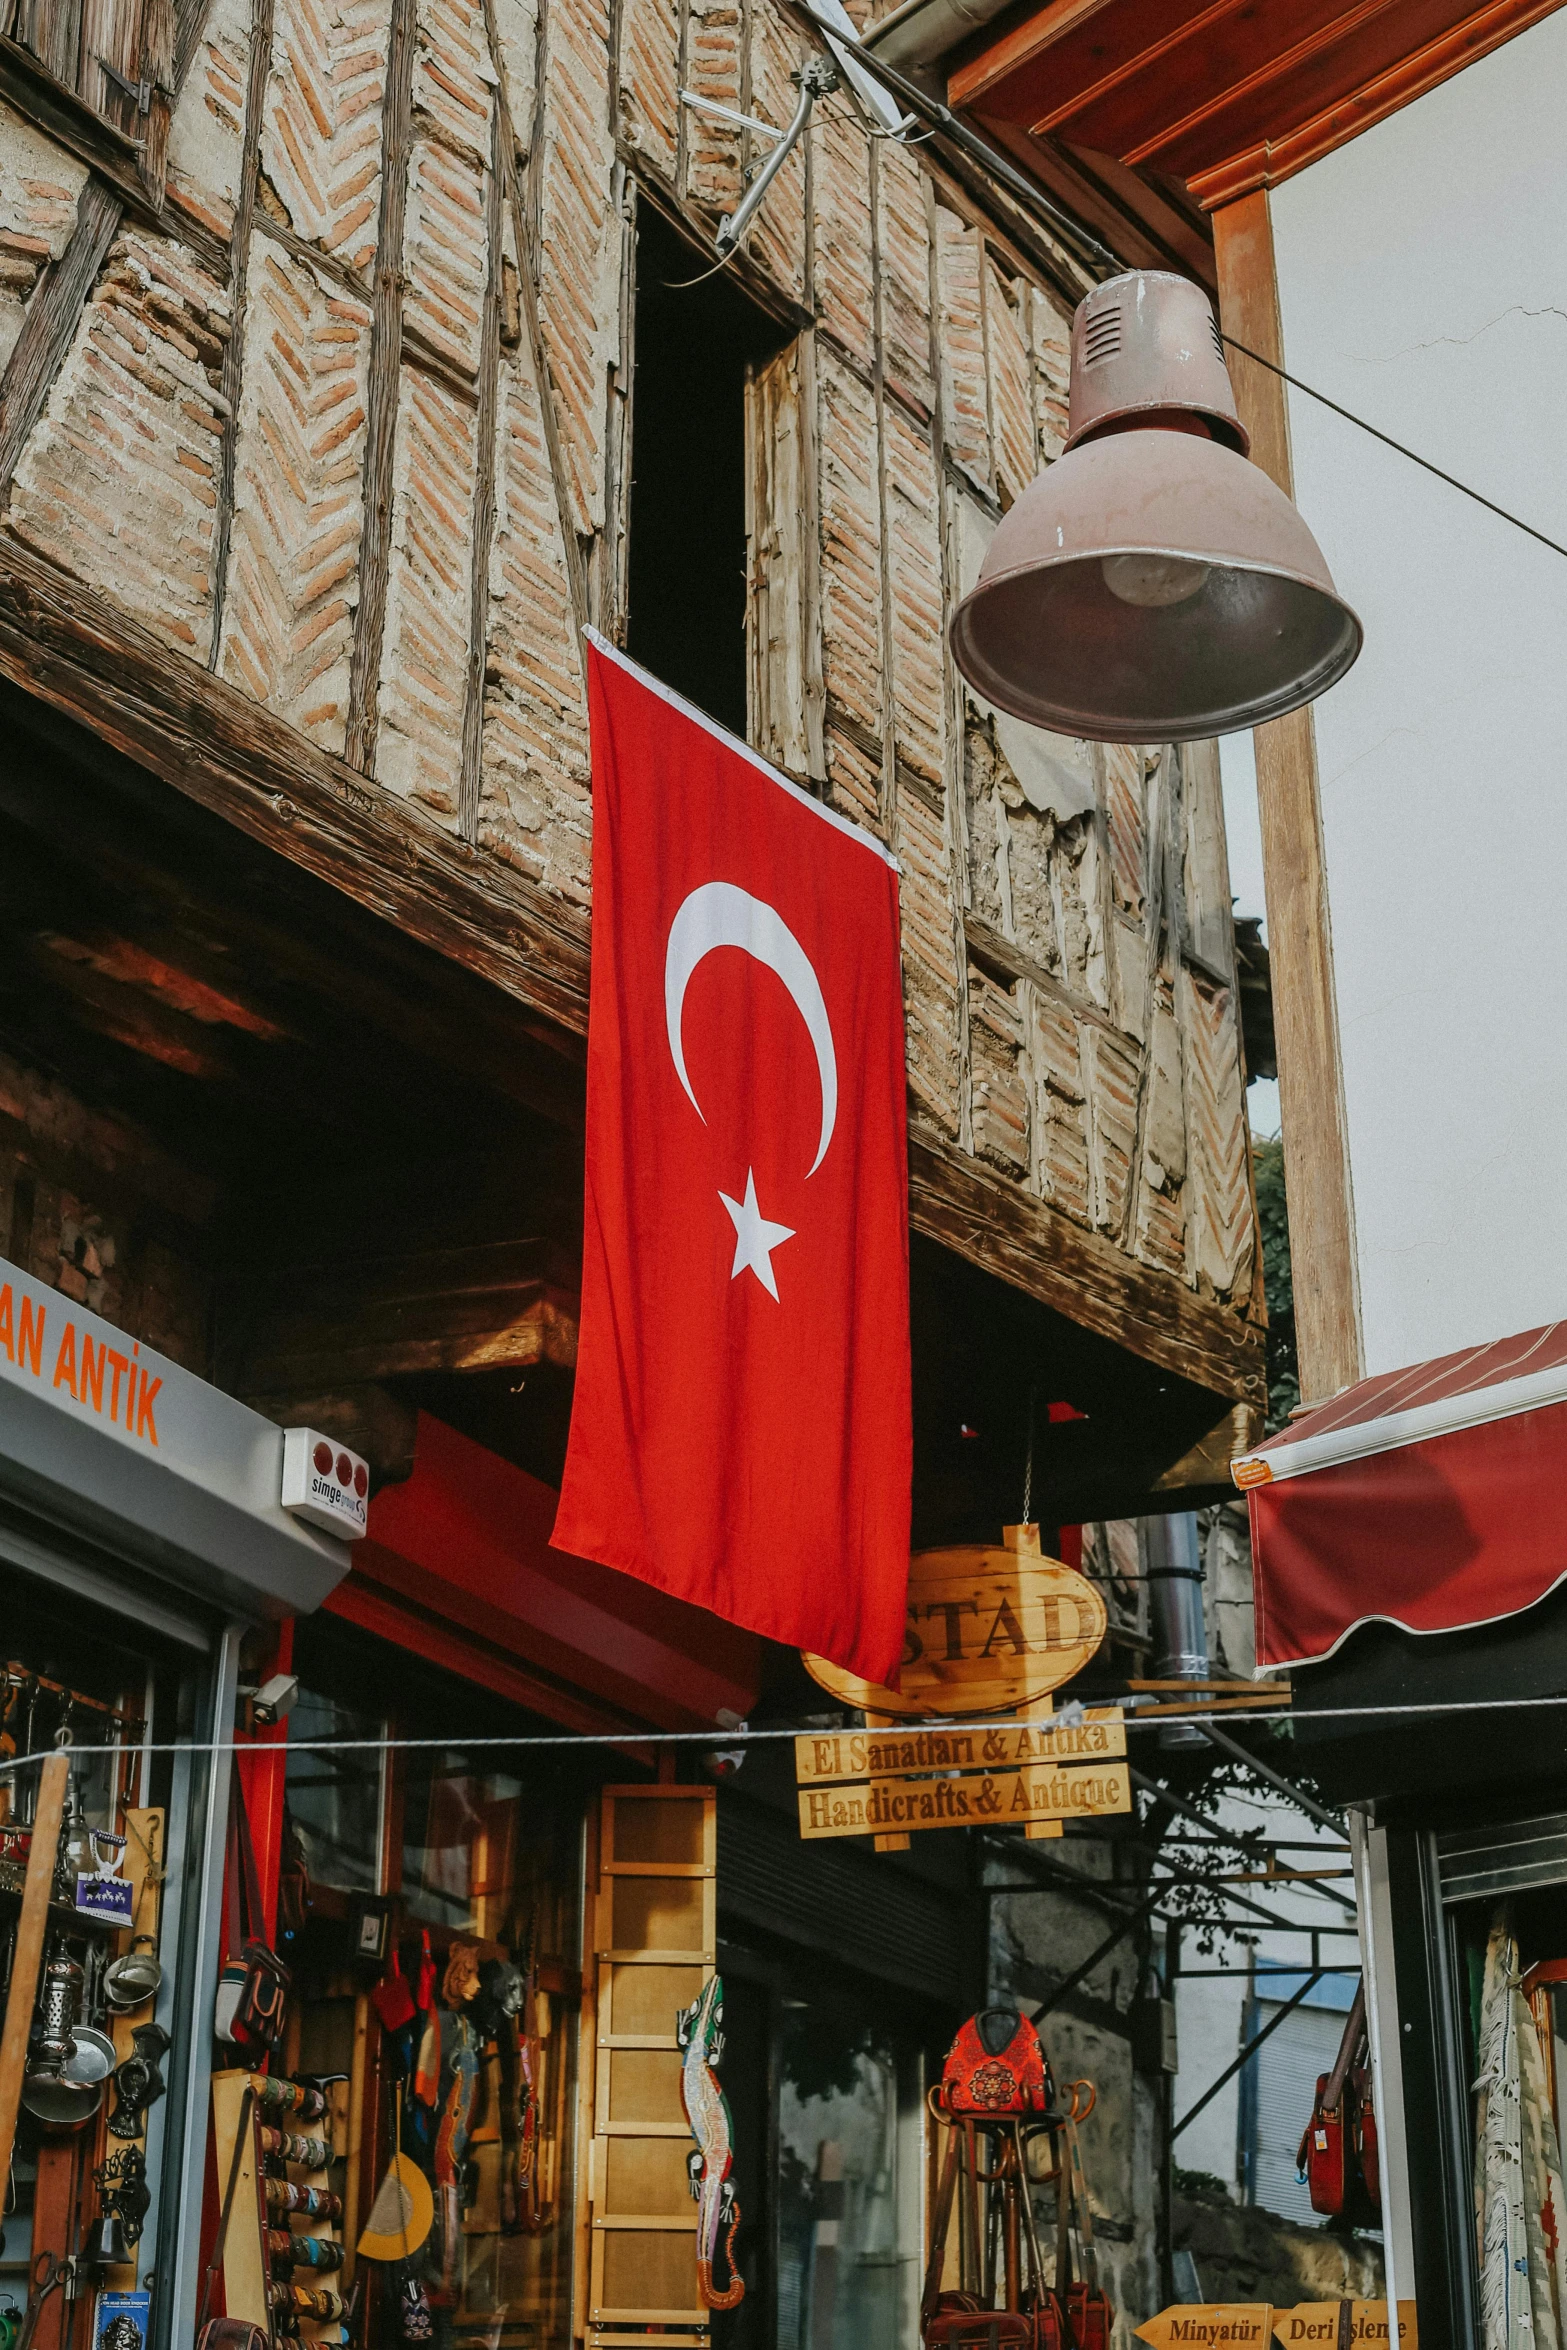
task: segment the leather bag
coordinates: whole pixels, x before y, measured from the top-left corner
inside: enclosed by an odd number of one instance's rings
[[[1027,2117],[1043,2113],[1050,2104],[1051,2082],[1036,2026],[1014,2009],[992,2008],[979,2011],[960,2028],[945,2061],[937,2098],[945,2115],[986,2120]]]
[[[1380,2216],[1375,2120],[1369,2075],[1364,2062],[1366,2038],[1364,1986],[1356,1992],[1332,2072],[1318,2077],[1312,2114],[1297,2153],[1297,2172],[1307,2184],[1313,2211],[1360,2226],[1374,2225]]]
[[[264,1938],[260,1882],[238,1770],[232,1775],[228,1859],[229,1895],[226,1912],[240,1935],[240,1949],[226,1958],[220,1974],[214,2016],[214,2036],[259,2063],[269,2057],[282,2037],[291,1972]]]

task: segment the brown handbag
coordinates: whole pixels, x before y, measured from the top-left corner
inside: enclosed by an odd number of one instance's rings
[[[247,2085],[241,2104],[233,2152],[211,2258],[205,2274],[196,2328],[196,2350],[271,2350],[268,2332],[251,2321],[235,2317],[207,2318],[213,2288],[222,2265],[234,2200],[249,2135],[255,2091]]]
[[[259,1877],[238,1770],[231,1777],[230,1833],[228,1843],[228,1913],[240,1935],[240,1950],[226,1958],[220,1973],[214,2019],[214,2036],[261,2064],[273,2051],[282,2037],[291,1973],[263,1936],[264,1914]]]

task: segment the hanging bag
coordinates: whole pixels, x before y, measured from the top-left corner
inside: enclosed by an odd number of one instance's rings
[[[208,2318],[214,2284],[223,2267],[226,2243],[236,2192],[247,2146],[250,2142],[254,2090],[247,2086],[242,2099],[231,2162],[211,2257],[206,2270],[196,2324],[196,2350],[269,2350],[268,2332],[248,2320],[230,2317]]]
[[[407,1979],[401,1971],[399,1951],[395,1943],[391,1951],[389,1971],[371,1991],[370,1998],[383,2029],[390,2034],[399,2031],[413,2018],[417,2011],[415,1999]]]
[[[1363,1984],[1351,2007],[1332,2072],[1318,2077],[1314,2109],[1297,2153],[1297,2173],[1308,2186],[1313,2211],[1357,2225],[1371,2225],[1378,2214],[1362,2170],[1361,2109],[1371,2107],[1369,2078],[1363,2063],[1366,2032]],[[1375,2177],[1375,2120],[1371,2120],[1372,2173]]]
[[[214,2036],[259,2063],[271,2055],[281,2037],[291,1976],[288,1968],[264,1939],[261,1888],[238,1769],[232,1775],[228,1848],[228,1917],[240,1936],[240,1950],[226,1959],[219,1977],[214,2017]]]

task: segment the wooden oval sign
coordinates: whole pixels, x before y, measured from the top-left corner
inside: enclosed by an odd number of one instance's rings
[[[819,1657],[807,1653],[802,1660],[815,1680],[846,1705],[901,1718],[999,1713],[1027,1704],[1071,1679],[1091,1659],[1105,1637],[1106,1605],[1092,1583],[1064,1563],[1041,1553],[1037,1527],[1005,1528],[1004,1547],[968,1546],[922,1552],[911,1558],[905,1647],[898,1692],[861,1679]]]

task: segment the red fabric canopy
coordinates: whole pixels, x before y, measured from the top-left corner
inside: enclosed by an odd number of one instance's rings
[[[1236,1481],[1249,1495],[1260,1669],[1322,1659],[1362,1622],[1384,1619],[1414,1633],[1449,1631],[1486,1624],[1529,1607],[1567,1574],[1562,1496],[1567,1484],[1567,1321],[1358,1383],[1232,1464]]]

